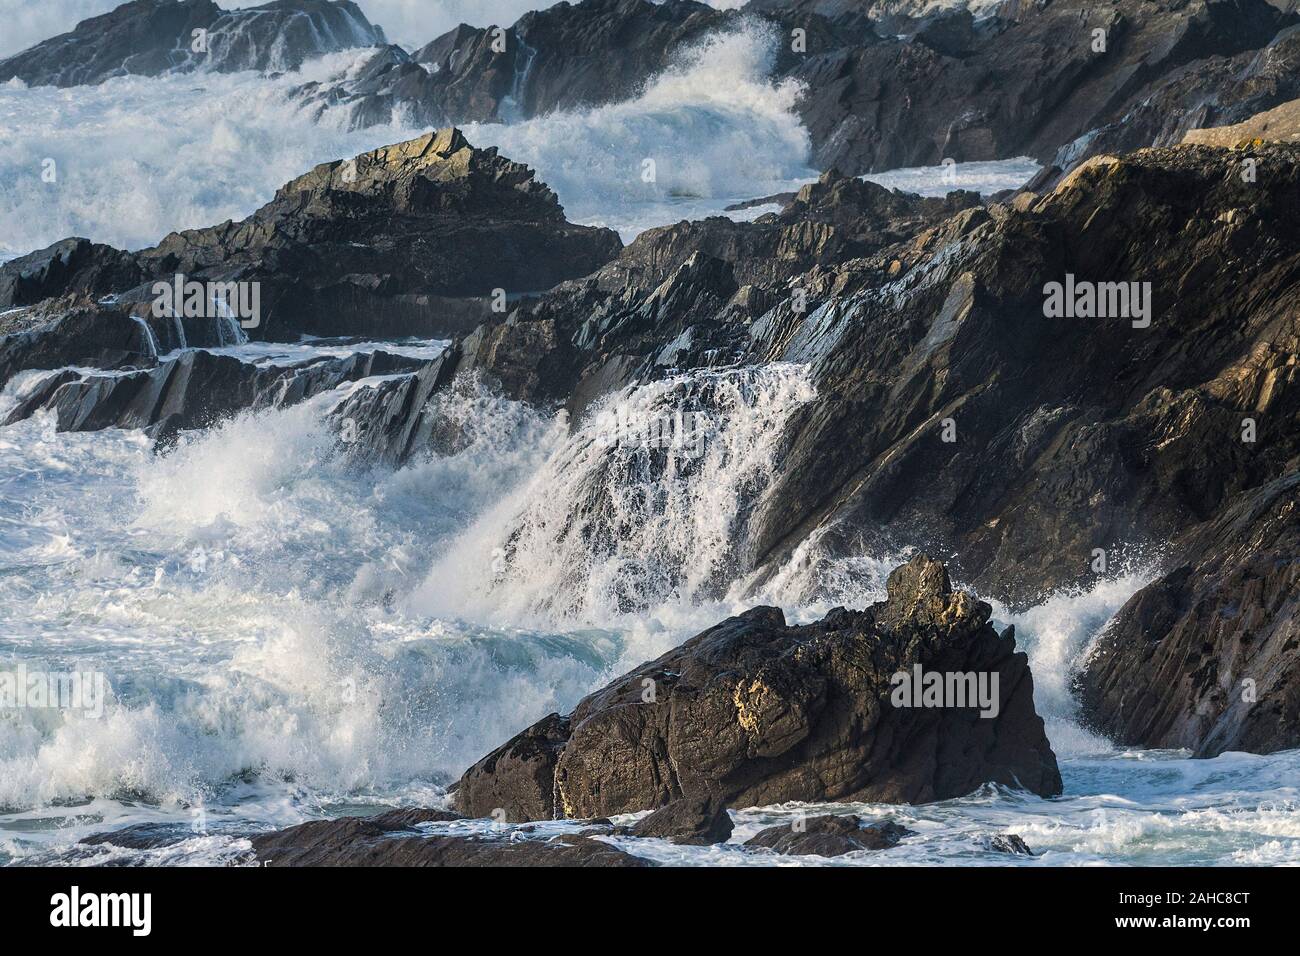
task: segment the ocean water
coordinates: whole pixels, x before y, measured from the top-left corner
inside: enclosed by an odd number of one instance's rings
[[[815,534],[761,587],[737,571],[752,503],[766,495],[783,423],[814,395],[803,367],[773,367],[692,373],[612,397],[605,412],[574,431],[564,417],[498,398],[469,382],[435,398],[438,414],[462,433],[456,450],[394,470],[361,468],[345,456],[326,422],[330,409],[361,381],[294,407],[242,415],[159,454],[139,432],[57,433],[48,414],[0,428],[0,671],[94,672],[105,679],[102,713],[27,708],[0,712],[0,863],[215,863],[239,862],[251,831],[394,805],[445,805],[447,787],[469,764],[523,727],[733,613],[761,603],[781,605],[790,620],[815,620],[834,604],[860,606],[883,597],[885,575],[907,554],[827,558]],[[737,833],[727,846],[689,849],[646,840],[625,846],[655,859],[704,865],[1095,864],[1276,864],[1300,861],[1299,753],[1192,760],[1183,752],[1121,751],[1078,726],[1069,681],[1112,613],[1156,571],[1141,566],[1088,592],[1055,594],[1021,615],[994,608],[1031,657],[1038,707],[1060,760],[1067,793],[1052,801],[994,788],[927,807],[860,805],[764,807],[735,812]],[[420,133],[400,124],[350,133],[341,114],[315,122],[288,97],[292,85],[357,63],[358,53],[341,53],[279,80],[245,75],[119,80],[73,91],[0,88],[0,258],[76,233],[131,248],[151,243],[170,230],[245,216],[308,166]],[[469,139],[533,164],[577,221],[607,223],[629,238],[646,227],[719,212],[726,204],[787,190],[809,180],[806,134],[791,111],[798,90],[763,79],[772,38],[747,28],[709,39],[628,103],[508,125],[470,127]],[[897,848],[828,861],[745,852],[736,845],[755,831],[799,813],[846,812],[902,822],[917,832]],[[933,195],[955,186],[993,192],[1029,178],[1030,161],[980,164],[886,173],[872,179]],[[219,350],[251,362],[280,365],[377,348],[430,358],[443,342],[305,342],[289,345],[246,343]],[[662,421],[684,406],[701,411],[704,423],[665,455],[611,442],[611,421]],[[187,838],[153,852],[77,846],[82,836],[141,822],[174,824]],[[1016,832],[1040,854],[1013,858],[986,849],[987,836]],[[29,372],[0,391],[0,417],[43,373]],[[515,838],[533,839],[575,826],[557,821]],[[42,159],[56,159],[56,182],[40,179]],[[489,824],[463,822],[430,829],[469,831]],[[656,159],[653,183],[642,178],[645,159]]]
[[[244,415],[158,455],[138,432],[59,434],[44,414],[0,430],[0,668],[104,673],[108,691],[102,714],[18,709],[0,717],[0,858],[9,863],[219,863],[239,860],[252,830],[390,805],[444,805],[446,786],[469,764],[520,728],[721,619],[757,603],[777,603],[793,621],[817,619],[833,602],[859,606],[882,596],[884,575],[903,555],[826,561],[813,541],[757,594],[735,578],[731,554],[747,534],[740,502],[762,497],[782,423],[813,394],[803,367],[777,366],[695,374],[616,396],[610,405],[641,421],[685,400],[709,412],[704,451],[659,456],[602,441],[609,421],[598,416],[571,434],[567,421],[466,385],[437,398],[441,415],[464,428],[463,448],[395,471],[361,471],[341,454],[324,418],[341,393],[322,395],[299,406]],[[1300,859],[1297,753],[1193,760],[1178,752],[1120,751],[1077,726],[1067,682],[1107,619],[1150,573],[1136,573],[1086,592],[1054,595],[1022,615],[994,609],[1000,623],[1013,623],[1034,669],[1037,703],[1061,762],[1067,794],[1053,801],[996,788],[925,807],[791,805],[740,811],[731,845],[701,849],[644,841],[623,844],[656,859],[705,865],[822,864],[742,851],[737,842],[796,813],[844,812],[900,821],[918,833],[890,852],[837,859],[834,864],[1285,863]],[[188,838],[161,851],[77,848],[81,836],[137,822],[169,822]],[[1030,860],[990,852],[984,838],[1018,832],[1040,854]],[[597,525],[574,526],[571,507],[593,493],[609,506]],[[491,824],[460,823],[440,828],[454,832]],[[525,839],[574,826],[556,822]],[[12,403],[18,380],[0,398]]]

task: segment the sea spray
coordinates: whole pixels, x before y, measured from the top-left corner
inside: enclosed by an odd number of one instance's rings
[[[534,478],[478,520],[433,567],[410,606],[427,613],[470,615],[483,620],[537,625],[569,623],[609,625],[668,606],[692,606],[719,598],[741,571],[749,519],[778,469],[785,424],[795,409],[815,396],[806,367],[774,364],[768,367],[697,371],[630,388],[608,398],[555,447]],[[611,408],[634,420],[669,419],[684,410],[704,416],[714,427],[699,446],[626,445],[608,440]]]

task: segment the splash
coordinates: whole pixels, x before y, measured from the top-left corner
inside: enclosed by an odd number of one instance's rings
[[[493,622],[613,624],[674,608],[691,609],[721,597],[741,570],[751,514],[778,468],[784,427],[791,413],[815,395],[804,366],[776,365],[723,371],[699,371],[627,389],[611,397],[572,433],[552,436],[557,444],[534,478],[484,515],[432,569],[412,604],[433,614],[467,614]],[[610,433],[615,422],[633,422],[635,435],[664,434],[649,423],[681,421],[684,412],[708,420],[707,430],[680,443],[627,444]]]
[[[649,226],[720,213],[728,203],[793,189],[817,174],[807,165],[811,142],[794,109],[801,87],[792,81],[773,83],[769,78],[776,37],[757,21],[744,21],[737,29],[715,34],[682,55],[680,63],[649,82],[642,93],[629,101],[581,111],[561,112],[510,125],[472,124],[465,128],[469,140],[477,145],[497,145],[505,156],[530,164],[559,195],[571,220],[617,228],[627,240]]]

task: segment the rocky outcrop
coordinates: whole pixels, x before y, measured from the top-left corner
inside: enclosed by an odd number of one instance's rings
[[[654,865],[594,838],[568,835],[551,838],[515,840],[494,837],[431,835],[416,830],[415,823],[445,819],[443,813],[422,811],[399,811],[368,818],[348,817],[335,820],[315,821],[251,838],[254,858],[264,866],[409,866],[432,867],[642,867]]]
[[[0,267],[0,308],[75,291],[95,298],[115,293],[115,301],[144,308],[153,300],[152,284],[182,274],[187,281],[260,283],[259,338],[295,340],[299,334],[438,337],[466,333],[492,314],[494,293],[535,292],[599,268],[617,254],[622,244],[613,231],[569,224],[554,193],[536,180],[531,169],[498,156],[495,150],[475,150],[457,129],[447,129],[340,161],[323,164],[281,188],[272,201],[241,222],[170,234],[157,246],[131,255],[73,239]]]
[[[549,716],[467,770],[456,790],[457,809],[475,817],[504,812],[508,819],[594,816],[664,807],[684,798],[709,799],[714,806],[743,807],[789,801],[925,802],[961,796],[990,781],[1048,796],[1061,792],[1060,775],[1032,701],[1032,678],[1010,632],[1000,636],[988,625],[989,606],[952,589],[942,565],[920,556],[890,575],[888,600],[859,612],[838,609],[816,624],[789,628],[776,608],[758,608],[718,625],[582,700],[568,717]],[[917,667],[933,672],[982,674],[997,687],[996,715],[984,717],[969,707],[896,707],[896,674],[912,674]]]
[[[75,29],[0,61],[0,83],[16,78],[30,86],[49,85],[63,87],[96,84],[115,76],[134,75],[155,76],[166,73],[206,70],[218,72],[295,70],[308,58],[343,49],[384,44],[383,30],[371,24],[352,0],[275,0],[262,6],[226,11],[210,0],[132,0],[105,14],[79,22]]]
[[[1261,50],[1249,49],[1233,56],[1215,56],[1190,62],[1138,91],[1122,106],[1112,111],[1112,119],[1088,131],[1059,150],[1052,164],[1067,170],[1093,156],[1119,153],[1148,146],[1172,145],[1181,141],[1214,145],[1233,145],[1245,136],[1225,140],[1219,129],[1245,123],[1250,117],[1300,97],[1300,25],[1285,28]]]
[[[807,363],[818,395],[787,426],[776,480],[755,508],[748,536],[736,546],[740,573],[779,568],[814,531],[829,554],[886,553],[903,542],[952,556],[960,577],[1013,604],[1031,603],[1058,587],[1094,584],[1098,548],[1117,564],[1122,549],[1167,542],[1220,512],[1237,494],[1284,475],[1297,453],[1297,305],[1300,301],[1300,248],[1290,224],[1300,213],[1300,151],[1267,144],[1234,153],[1202,147],[1173,147],[1091,162],[1044,195],[1023,194],[1014,204],[968,207],[901,242],[770,282],[759,267],[734,264],[691,246],[705,231],[696,224],[680,225],[633,246],[600,276],[564,286],[465,339],[462,366],[493,377],[508,393],[533,400],[567,402],[576,415],[612,389],[689,369],[780,361]],[[1130,311],[1049,312],[1047,289],[1074,281],[1133,296]],[[1242,441],[1242,420],[1257,420],[1259,440]],[[689,250],[689,258],[662,280],[663,271]],[[736,226],[739,236],[771,226]],[[740,288],[738,267],[755,283]]]
[[[861,819],[853,815],[823,816],[797,821],[797,824],[775,826],[761,831],[745,843],[746,847],[766,848],[785,855],[811,855],[831,857],[864,850],[873,851],[888,849],[915,833],[891,820],[863,826]]]
[[[813,138],[815,163],[860,172],[939,163],[944,158],[967,161],[1028,155],[1050,161],[1062,146],[1127,115],[1130,105],[1149,97],[1164,77],[1192,63],[1203,63],[1208,77],[1213,59],[1262,50],[1286,26],[1296,21],[1262,0],[1216,0],[1195,4],[1121,0],[1117,3],[1018,5],[973,22],[963,10],[920,21],[909,35],[842,47],[809,57],[790,73],[809,89],[799,111]],[[1217,78],[1232,86],[1239,81],[1227,72]],[[1099,49],[1097,31],[1104,31],[1105,50]],[[1150,138],[1124,148],[1154,145]],[[1201,86],[1201,97],[1214,96]]]
[[[1240,496],[1222,515],[1186,536],[1173,569],[1135,595],[1112,620],[1078,680],[1084,718],[1097,730],[1124,745],[1189,749],[1197,756],[1213,756],[1226,751],[1270,752],[1300,747],[1300,473],[1295,473]]]

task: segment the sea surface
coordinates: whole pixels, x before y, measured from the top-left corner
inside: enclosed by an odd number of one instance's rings
[[[778,366],[692,373],[612,397],[609,407],[652,418],[688,404],[707,408],[715,425],[699,452],[663,462],[621,459],[591,422],[573,432],[564,416],[503,400],[468,382],[434,400],[464,436],[457,450],[394,470],[359,467],[344,454],[325,417],[357,382],[294,407],[245,414],[159,453],[140,432],[57,433],[49,414],[0,428],[0,670],[102,673],[108,693],[100,714],[23,707],[0,712],[0,863],[231,863],[244,859],[249,832],[345,813],[446,803],[446,787],[472,762],[519,730],[728,615],[761,603],[780,605],[791,621],[815,620],[836,603],[858,607],[883,597],[884,576],[908,553],[829,559],[811,539],[761,587],[735,573],[735,555],[747,532],[748,504],[767,490],[784,421],[815,394],[804,367]],[[1052,801],[994,787],[927,807],[790,805],[739,811],[730,844],[700,849],[644,840],[622,845],[658,860],[706,865],[975,865],[1285,864],[1300,861],[1300,752],[1193,760],[1185,752],[1121,750],[1078,726],[1069,683],[1109,617],[1158,571],[1145,566],[1087,592],[1050,594],[1024,614],[994,609],[1030,656],[1039,708],[1062,766],[1066,794]],[[306,66],[304,74],[272,79],[246,74],[121,79],[75,90],[0,88],[0,259],[73,235],[138,249],[174,230],[246,216],[307,167],[424,132],[401,124],[350,132],[342,112],[314,121],[288,95],[293,86],[359,62],[354,50]],[[576,221],[611,225],[625,237],[812,181],[807,134],[792,111],[798,89],[763,79],[771,37],[745,29],[709,39],[630,102],[510,124],[466,126],[469,140],[534,166]],[[917,832],[894,849],[827,860],[745,852],[736,845],[762,827],[803,811],[897,820]],[[934,196],[956,187],[992,192],[1024,183],[1038,167],[1024,159],[884,173],[873,180]],[[375,343],[360,339],[222,348],[248,362],[288,365],[382,347],[418,357],[437,355],[445,342]],[[144,821],[174,826],[184,839],[147,852],[76,845],[83,836]],[[1039,855],[1012,858],[987,849],[989,836],[1017,832]],[[0,418],[44,373],[22,373],[0,393]],[[557,821],[519,839],[540,838],[575,825]],[[466,822],[430,827],[455,832],[491,826]],[[59,171],[52,184],[39,176],[46,157]],[[576,521],[595,496],[598,517]]]

